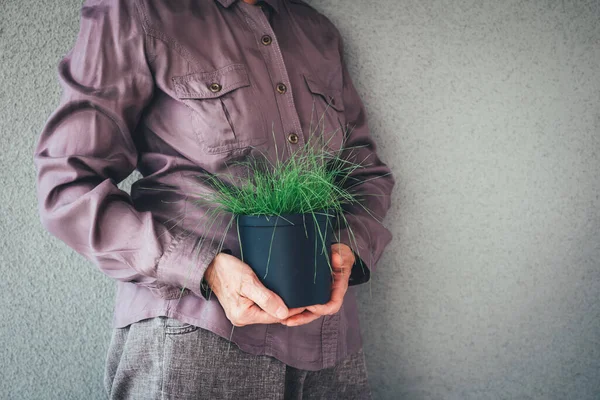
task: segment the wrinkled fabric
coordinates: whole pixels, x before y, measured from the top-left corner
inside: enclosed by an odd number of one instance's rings
[[[209,330],[235,342],[244,351],[272,356],[291,366],[309,370],[326,368],[362,346],[354,290],[357,285],[367,282],[392,234],[380,223],[389,208],[394,179],[387,165],[379,159],[368,127],[365,109],[344,63],[342,37],[331,21],[301,0],[271,0],[254,5],[234,0],[185,0],[175,1],[123,0],[86,0],[81,9],[80,28],[74,45],[58,64],[58,78],[63,91],[59,105],[48,118],[35,147],[36,184],[41,222],[47,230],[89,260],[117,284],[113,327],[123,327],[146,318],[166,315]],[[349,245],[357,256],[342,309],[337,313],[298,327],[257,324],[233,329],[216,297],[203,298],[199,287],[206,267],[223,247],[240,257],[235,225],[228,230],[229,218],[215,219],[209,206],[198,204],[199,194],[211,190],[200,179],[209,174],[242,174],[238,162],[255,155],[283,159],[308,141],[341,151],[343,156],[364,166],[353,172],[353,190],[364,204],[347,207],[348,226],[335,226],[335,241]],[[132,185],[130,195],[116,186],[136,169],[144,176]]]
[[[165,400],[169,399],[186,400],[296,400],[306,399],[341,400],[367,400],[372,399],[364,354],[362,350],[348,356],[333,367],[313,372],[294,368],[266,355],[252,355],[242,351],[234,344],[211,332],[171,318],[156,317],[113,330],[105,364],[103,384],[108,400]]]

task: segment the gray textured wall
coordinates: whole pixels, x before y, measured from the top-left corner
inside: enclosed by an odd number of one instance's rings
[[[547,1],[315,0],[310,2],[331,18],[345,36],[350,70],[368,108],[371,126],[383,158],[398,176],[394,204],[387,222],[395,237],[371,282],[360,289],[362,327],[372,385],[377,399],[600,399],[600,16],[600,1]],[[0,397],[14,399],[103,399],[101,382],[114,296],[113,283],[83,258],[47,234],[38,222],[33,182],[32,145],[59,98],[55,64],[73,43],[78,27],[80,0],[0,0],[0,297],[1,301]]]

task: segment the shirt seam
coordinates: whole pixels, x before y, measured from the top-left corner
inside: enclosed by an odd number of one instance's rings
[[[177,317],[177,316],[200,321],[199,323],[204,325],[195,325],[202,329],[209,330],[217,334],[221,333],[225,336],[229,336],[227,332],[212,324],[207,319],[196,319],[175,311],[172,311],[168,308],[157,308],[153,309],[149,309],[131,316],[128,318],[133,319],[143,318],[142,319],[154,318],[159,316],[163,316],[171,318]],[[259,355],[276,356],[286,356],[284,352],[276,350],[266,346],[266,344],[260,345],[255,345],[248,343],[243,343],[242,346],[246,347],[250,347],[260,352]],[[322,360],[318,361],[312,361],[290,357],[291,361],[297,361],[306,365],[314,366],[322,369],[326,367]],[[116,327],[113,329],[122,329],[126,327]],[[231,342],[237,345],[233,339]],[[157,316],[156,313],[162,314]],[[132,322],[130,325],[136,322]]]
[[[197,59],[194,58],[186,48],[175,39],[154,27],[151,24],[144,6],[141,1],[137,0],[136,1],[139,11],[142,15],[142,27],[145,35],[149,36],[161,41],[171,49],[175,51],[183,58],[190,63],[196,66],[200,65]]]

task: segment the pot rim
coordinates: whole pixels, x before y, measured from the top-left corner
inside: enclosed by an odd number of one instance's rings
[[[238,226],[262,226],[266,227],[281,226],[293,226],[302,225],[306,222],[310,223],[313,219],[312,215],[314,214],[318,223],[322,222],[324,223],[328,218],[330,219],[336,217],[336,214],[332,211],[327,212],[326,210],[318,210],[311,213],[304,213],[273,215],[237,215],[236,217]]]

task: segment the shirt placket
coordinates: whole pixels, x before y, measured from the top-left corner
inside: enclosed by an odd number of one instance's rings
[[[337,313],[332,315],[326,315],[323,317],[322,336],[322,352],[323,368],[328,368],[334,366],[336,362],[338,342],[338,328],[340,320],[340,314]]]
[[[291,154],[297,147],[305,144],[304,137],[293,97],[293,90],[277,38],[267,17],[260,7],[242,2],[237,2],[238,8],[242,13],[248,24],[254,36],[264,60],[271,81],[272,89],[274,90],[284,136],[283,141]]]
[[[293,146],[303,146],[305,142],[297,110],[294,103],[290,81],[278,41],[266,14],[268,11],[257,6],[239,2],[239,9],[243,14],[254,35],[256,41],[260,44],[259,48],[262,55],[271,80],[272,87],[276,92],[276,99],[284,135],[283,140],[286,144],[289,152],[296,150]],[[340,314],[324,315],[321,333],[321,354],[323,368],[331,367],[335,365],[337,354]],[[273,353],[273,340],[267,324],[265,330],[265,346]],[[285,85],[285,90],[283,94],[277,86],[281,84]],[[293,141],[289,139],[292,133],[297,138]]]

